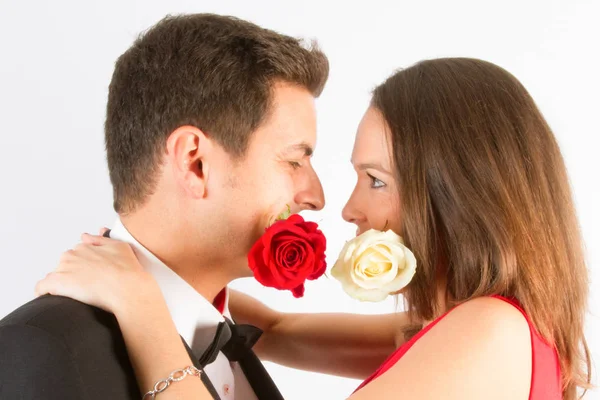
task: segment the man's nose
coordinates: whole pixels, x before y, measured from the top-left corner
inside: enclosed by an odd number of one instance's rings
[[[296,204],[298,204],[302,210],[312,210],[317,211],[322,210],[325,204],[325,201],[323,189],[321,182],[314,169],[307,180],[306,187],[299,191],[296,196]]]

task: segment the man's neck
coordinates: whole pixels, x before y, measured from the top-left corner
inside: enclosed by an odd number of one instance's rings
[[[120,217],[122,223],[137,242],[149,251],[168,267],[176,273],[208,301],[212,303],[217,295],[235,278],[225,267],[214,262],[214,252],[199,246],[200,240],[192,244],[188,235],[182,235],[182,231],[168,222],[168,218],[154,218],[150,215],[139,213]]]

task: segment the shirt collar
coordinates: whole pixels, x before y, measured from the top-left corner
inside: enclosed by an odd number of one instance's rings
[[[225,287],[215,300],[215,304],[222,309],[222,313],[182,278],[137,241],[128,231],[119,218],[118,218],[109,234],[111,238],[130,243],[140,263],[156,280],[161,290],[173,320],[179,333],[196,354],[200,355],[211,343],[216,332],[217,325],[224,320],[224,315],[230,318],[228,307],[229,293]]]

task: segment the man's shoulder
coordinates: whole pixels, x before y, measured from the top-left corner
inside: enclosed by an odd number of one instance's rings
[[[118,324],[114,315],[99,309],[65,297],[46,295],[33,300],[19,307],[0,321],[0,398],[47,399],[137,399],[141,397]]]
[[[38,328],[59,338],[70,339],[74,336],[98,335],[102,332],[109,333],[115,331],[119,332],[115,316],[97,308],[66,297],[59,296],[45,295],[32,300],[13,311],[0,321],[0,328],[20,326]]]

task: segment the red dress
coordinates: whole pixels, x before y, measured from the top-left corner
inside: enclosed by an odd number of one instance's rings
[[[550,346],[538,333],[528,317],[517,303],[501,296],[491,296],[502,300],[518,309],[523,315],[529,324],[531,336],[532,356],[532,373],[530,389],[529,400],[562,400],[561,377],[560,366],[557,353],[554,347]],[[449,313],[446,313],[428,325],[407,342],[398,348],[379,368],[379,369],[360,385],[355,391],[359,390],[370,382],[384,373],[403,357],[406,352],[422,337],[441,320]]]

